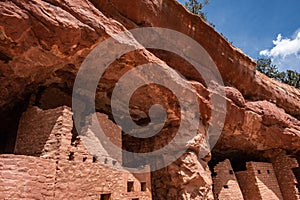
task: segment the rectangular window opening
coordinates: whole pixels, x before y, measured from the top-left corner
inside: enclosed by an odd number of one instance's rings
[[[230,188],[227,186],[229,185],[227,185],[222,186],[226,189]]]
[[[261,171],[259,170],[257,170],[258,174],[261,174]]]
[[[146,186],[146,182],[141,182],[141,191],[146,191],[147,190]]]
[[[92,162],[94,163],[98,160],[97,159],[94,155],[93,158]]]
[[[74,159],[74,152],[70,152],[68,160],[71,161],[75,160]]]
[[[127,192],[133,192],[134,190],[134,182],[132,181],[128,181],[127,184]]]
[[[111,198],[111,194],[109,193],[107,194],[101,194],[100,196],[100,200],[110,200]]]

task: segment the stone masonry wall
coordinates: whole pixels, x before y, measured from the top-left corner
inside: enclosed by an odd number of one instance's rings
[[[114,166],[120,166],[122,163],[122,131],[120,127],[115,124],[110,120],[109,120],[107,115],[100,113],[96,113],[95,115],[91,115],[87,117],[85,121],[85,125],[81,132],[80,138],[82,143],[85,147],[86,151],[87,151],[92,155],[100,162],[111,164]]]
[[[247,162],[247,167],[249,170],[253,170],[253,171],[255,175],[258,188],[263,200],[270,200],[268,199],[277,200],[283,200],[282,196],[277,179],[272,165],[271,163],[253,162],[249,162],[248,164]]]
[[[72,161],[68,161],[66,162],[61,162],[58,164],[57,177],[56,175],[55,199],[100,199],[100,194],[111,194],[111,199],[126,199],[138,198],[141,200],[151,200],[151,190],[141,191],[141,181],[139,180],[133,175],[128,172],[124,171],[114,170],[101,164],[97,163],[80,163],[78,162],[72,163]],[[132,192],[127,190],[127,182],[133,182]]]
[[[54,199],[55,184],[56,168],[56,162],[53,160],[46,159],[35,157],[20,155],[6,155],[2,154],[4,155],[0,155],[0,199],[24,199],[28,200],[39,199],[51,200]]]
[[[271,163],[253,162],[249,162],[245,165],[247,166],[247,171],[237,172],[237,178],[239,183],[245,200],[259,200],[257,199],[266,200],[282,200],[283,198],[279,186],[275,172]]]
[[[57,165],[55,160],[21,155],[0,155],[0,199],[27,199],[25,200],[35,199],[100,199],[101,194],[111,194],[110,199],[123,199],[125,200],[137,198],[141,200],[147,200],[151,199],[151,187],[149,184],[149,178],[151,177],[144,176],[136,178],[135,175],[125,171],[114,170],[99,163],[84,163],[65,161],[58,163]],[[127,182],[133,182],[133,191],[128,192],[127,187]],[[146,183],[146,190],[142,192],[141,183]]]
[[[258,200],[262,199],[260,194],[256,185],[256,180],[253,172],[248,170],[246,171],[242,171],[236,172],[236,176],[242,192],[244,199],[245,200]]]
[[[53,157],[52,153],[56,153],[60,145],[60,136],[56,135],[56,132],[61,128],[59,127],[63,124],[61,115],[64,107],[60,107],[55,109],[46,110],[42,110],[37,107],[31,107],[25,112],[24,112],[20,120],[16,142],[14,153],[16,154],[36,156],[48,156]]]
[[[150,200],[151,196],[150,169],[148,168],[149,172],[144,174],[133,174],[125,170],[109,167],[101,163],[103,159],[96,160],[86,149],[79,137],[72,139],[72,133],[73,125],[71,109],[65,106],[54,109],[46,110],[42,110],[36,107],[31,107],[22,115],[19,133],[16,146],[16,152],[27,155],[42,156],[36,157],[20,155],[1,155],[0,160],[0,175],[1,179],[0,186],[0,199],[10,199],[14,198],[23,199],[119,199],[129,200],[133,199]],[[106,129],[111,130],[116,128],[108,118],[102,115],[97,116],[101,116],[102,124]],[[35,146],[33,142],[37,142],[39,144]],[[34,135],[40,135],[35,137]]]
[[[236,200],[242,200],[244,199],[235,175],[231,166],[230,162],[227,158],[226,160],[218,164],[214,167],[214,171],[217,175],[213,178],[214,186],[214,193],[215,199],[222,200],[229,200],[227,199]]]
[[[299,167],[298,163],[296,159],[288,156],[286,155],[279,155],[272,161],[273,165],[278,181],[282,194],[284,200],[296,200],[300,199],[299,192],[297,186],[297,180],[292,170],[293,168],[297,168]]]

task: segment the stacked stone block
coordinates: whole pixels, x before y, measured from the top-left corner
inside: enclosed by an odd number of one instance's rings
[[[15,149],[15,154],[23,154],[21,155],[0,155],[0,199],[100,199],[106,200],[110,199],[131,200],[147,200],[151,199],[151,185],[150,168],[146,166],[148,172],[141,174],[133,174],[121,168],[114,168],[110,166],[106,166],[101,157],[96,159],[89,152],[80,138],[72,136],[73,125],[71,108],[64,106],[53,109],[45,110],[34,107],[30,107],[21,117]],[[115,143],[121,144],[121,130],[114,124],[103,114],[98,113],[97,116],[101,124]]]
[[[231,166],[230,160],[226,159],[225,161],[218,164],[214,167],[214,171],[217,175],[213,178],[214,184],[214,189],[215,199],[220,200],[242,200],[244,199],[235,175]]]
[[[299,184],[293,172],[293,169],[299,169],[299,167],[298,163],[296,159],[286,155],[283,154],[278,156],[271,162],[273,163],[274,171],[275,171],[282,194],[284,200],[298,200],[300,199],[299,192],[297,185]]]

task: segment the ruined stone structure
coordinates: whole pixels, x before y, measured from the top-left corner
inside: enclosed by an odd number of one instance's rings
[[[294,200],[299,198],[300,169],[296,161],[300,155],[300,91],[294,88],[271,79],[256,70],[256,62],[231,44],[198,16],[188,12],[178,1],[171,0],[20,0],[0,1],[0,199],[125,199],[129,200],[146,199],[162,200],[169,199],[179,200],[248,199],[272,199]],[[127,107],[133,122],[147,129],[147,125],[152,123],[149,112],[152,105],[159,104],[165,109],[167,118],[161,131],[154,136],[146,139],[138,139],[126,135],[125,130],[116,125],[111,107],[111,99],[114,89],[121,77],[137,67],[149,63],[159,66],[166,73],[156,73],[149,71],[148,77],[155,77],[170,84],[183,94],[186,105],[193,103],[191,96],[195,95],[201,112],[189,112],[182,108],[177,98],[170,89],[156,84],[145,85],[135,90]],[[173,30],[184,34],[202,46],[207,52],[219,71],[224,84],[206,83],[191,63],[173,53],[151,48],[142,47],[138,37],[126,31],[145,27],[159,27]],[[95,113],[85,106],[86,96],[92,91],[80,91],[83,109],[86,115],[80,118],[83,128],[79,130],[74,128],[72,117],[72,94],[76,77],[84,60],[94,48],[109,38],[114,38],[114,44],[139,48],[117,58],[106,69],[95,92]],[[122,169],[122,165],[137,162],[133,157],[126,157],[119,151],[115,151],[113,155],[106,152],[105,140],[97,138],[90,115],[96,115],[107,136],[116,146],[136,153],[153,151],[162,148],[172,140],[180,127],[184,127],[182,136],[194,134],[189,140],[178,144],[178,148],[187,147],[186,151],[173,162],[156,171],[149,170],[148,163],[144,167],[152,173],[134,174]],[[221,136],[211,152],[211,137],[205,138],[221,127]],[[163,152],[155,162],[163,163],[165,158],[172,157],[174,152]],[[194,123],[188,123],[184,126],[180,126],[183,120],[190,122],[199,115],[199,127],[192,128]],[[236,162],[248,162],[247,169],[234,171]],[[212,97],[225,101],[224,105],[213,105]],[[212,169],[216,164],[221,163],[215,167],[216,174],[213,186]],[[109,47],[108,53],[115,54],[119,49]],[[115,37],[115,34],[125,32],[124,37]],[[154,111],[154,116],[159,118],[162,113]],[[203,73],[212,70],[204,65]],[[278,150],[287,154],[277,155]],[[81,115],[73,110],[74,116]],[[219,116],[224,116],[224,120],[219,120]],[[125,86],[133,88],[134,84]],[[121,110],[120,118],[125,110]],[[259,163],[250,161],[263,161]]]
[[[147,200],[151,199],[151,184],[150,173],[140,174],[133,174],[123,169],[110,167],[103,162],[114,162],[100,155],[97,158],[89,153],[84,146],[79,138],[72,136],[73,123],[70,108],[66,107],[59,107],[55,109],[42,110],[37,107],[30,107],[21,117],[15,149],[15,155],[4,154],[0,156],[0,198],[3,199],[58,199],[97,199],[106,200],[110,199],[143,200]],[[99,119],[105,129],[116,130],[110,132],[121,135],[120,129],[113,124],[103,114],[99,114]]]
[[[300,199],[299,188],[300,179],[299,174],[299,165],[296,159],[286,155],[281,155],[277,156],[272,162],[278,181],[282,194],[284,200],[296,200]],[[297,178],[294,176],[298,176]]]
[[[237,200],[242,200],[244,199],[238,183],[234,172],[228,159],[224,160],[226,161],[217,164],[214,168],[215,177],[213,178],[215,199],[224,200],[228,199]]]
[[[245,200],[263,199],[272,199],[277,200],[275,199],[281,200],[283,199],[273,167],[271,163],[249,162],[246,164],[247,170],[245,171],[237,172],[237,179],[240,185]]]
[[[216,165],[214,169],[214,189],[215,199],[221,200],[232,199],[259,200],[257,199],[266,200],[280,200],[299,199],[299,192],[297,187],[298,183],[292,170],[298,169],[298,165],[297,160],[288,156],[282,154],[273,159],[273,163],[255,162],[247,162],[246,165],[247,170],[243,171],[234,172],[228,159]]]
[[[32,199],[36,198],[45,199],[100,199],[104,200],[111,199],[151,199],[151,182],[150,173],[144,174],[133,174],[121,169],[121,165],[108,155],[104,154],[103,147],[94,145],[92,150],[96,149],[95,154],[91,155],[83,144],[84,140],[90,145],[88,138],[94,143],[95,137],[91,132],[88,125],[82,131],[87,132],[81,136],[86,139],[80,140],[74,133],[71,109],[66,106],[45,110],[32,106],[21,116],[15,147],[15,155],[4,154],[0,156],[0,172],[1,180],[0,185],[1,191],[0,198],[7,199],[15,198],[22,199]],[[299,199],[298,183],[296,178],[298,167],[297,159],[281,154],[273,159],[272,163],[252,162],[246,163],[247,171],[234,172],[229,159],[219,163],[214,167],[214,198],[218,200],[239,200],[243,199],[248,200],[266,199],[291,200]],[[121,129],[113,123],[103,114],[97,113],[98,120],[104,130],[115,144],[122,146]],[[109,161],[115,168],[105,166]]]

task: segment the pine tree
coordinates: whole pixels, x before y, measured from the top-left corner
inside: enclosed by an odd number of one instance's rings
[[[272,64],[272,60],[269,58],[259,58],[257,61],[257,70],[267,75],[268,77],[273,78],[279,81],[280,82],[285,83],[294,87],[300,89],[300,73],[299,73],[296,71],[292,70],[288,70],[285,72],[280,72],[275,65]]]
[[[187,9],[191,12],[198,15],[204,19],[206,21],[207,19],[206,14],[202,11],[203,7],[209,3],[209,0],[204,0],[203,2],[196,0],[189,0],[184,3],[186,4],[184,4]]]

